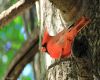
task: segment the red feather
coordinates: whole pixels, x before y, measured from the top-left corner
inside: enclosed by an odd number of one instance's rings
[[[48,33],[47,28],[46,31],[45,30],[44,34],[42,42],[42,47],[43,45],[42,50],[42,51],[46,52],[47,51],[49,55],[53,58],[57,59],[61,57],[62,58],[67,57],[71,55],[72,46],[74,39],[77,35],[80,30],[86,25],[90,22],[90,19],[83,17],[77,21],[74,25],[75,26],[71,26],[71,28],[67,29],[65,29],[59,33],[55,36],[50,36]]]

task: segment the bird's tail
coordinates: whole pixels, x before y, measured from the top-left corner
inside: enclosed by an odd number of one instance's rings
[[[81,17],[74,25],[74,29],[78,30],[76,31],[78,32],[89,23],[90,23],[91,20],[90,19],[85,17]]]

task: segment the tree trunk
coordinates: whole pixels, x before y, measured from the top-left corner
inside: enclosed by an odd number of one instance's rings
[[[78,1],[70,0],[50,0],[51,2],[47,1],[49,0],[43,0],[41,4],[42,6],[41,17],[43,21],[42,25],[45,27],[45,25],[48,29],[49,34],[53,36],[54,35],[61,31],[64,27],[69,26],[78,19],[82,16],[86,16],[90,18],[91,20],[91,22],[89,26],[80,32],[78,36],[76,38],[73,45],[73,56],[69,58],[63,59],[59,61],[52,63],[50,67],[48,68],[47,73],[47,80],[99,80],[100,78],[100,61],[99,63],[100,57],[100,21],[100,0],[76,0]],[[43,30],[42,31],[43,33]]]

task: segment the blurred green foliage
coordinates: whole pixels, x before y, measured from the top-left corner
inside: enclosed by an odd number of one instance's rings
[[[6,9],[17,2],[19,0],[8,0],[5,6],[5,10]]]
[[[26,76],[24,76],[23,75],[22,80],[31,80],[31,78]]]
[[[26,33],[24,29],[24,27],[23,20],[21,16],[19,16],[17,17],[8,24],[6,25],[1,29],[0,30],[0,80],[3,80],[3,78],[7,71],[11,62],[12,61],[14,56],[21,47],[24,42],[25,42],[26,38],[27,38]],[[19,0],[7,0],[6,2],[2,3],[1,7],[2,6],[4,10],[8,8],[15,3],[17,3],[15,2]],[[20,76],[18,80],[34,80],[32,79],[33,77],[26,76],[22,74],[21,75],[21,79]],[[32,75],[34,74],[30,73],[29,76],[30,74]]]
[[[23,21],[21,17],[19,16],[16,18],[3,28],[0,30],[0,80],[1,80],[4,74],[4,72],[5,74],[8,68],[9,64],[11,61],[14,55],[17,51],[17,49],[18,51],[25,40],[24,34],[26,33],[22,30],[24,29],[23,25]]]

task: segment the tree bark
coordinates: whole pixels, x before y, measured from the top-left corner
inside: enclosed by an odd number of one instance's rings
[[[90,25],[79,33],[74,42],[73,47],[73,56],[75,57],[67,58],[65,60],[58,62],[60,63],[55,64],[55,62],[51,65],[54,65],[50,67],[47,72],[47,80],[97,80],[95,79],[99,80],[100,78],[100,62],[98,62],[100,59],[100,36],[99,38],[100,34],[100,14],[100,0],[79,0],[75,1],[71,0],[49,0],[53,3],[51,3],[47,0],[46,1],[44,0],[42,11],[43,11],[43,26],[47,26],[49,34],[52,35],[54,35],[61,31],[63,28],[67,26],[67,27],[77,20],[79,17],[84,16],[88,17],[92,20],[91,21]],[[72,13],[74,12],[75,14]],[[67,4],[69,5],[66,5]]]

